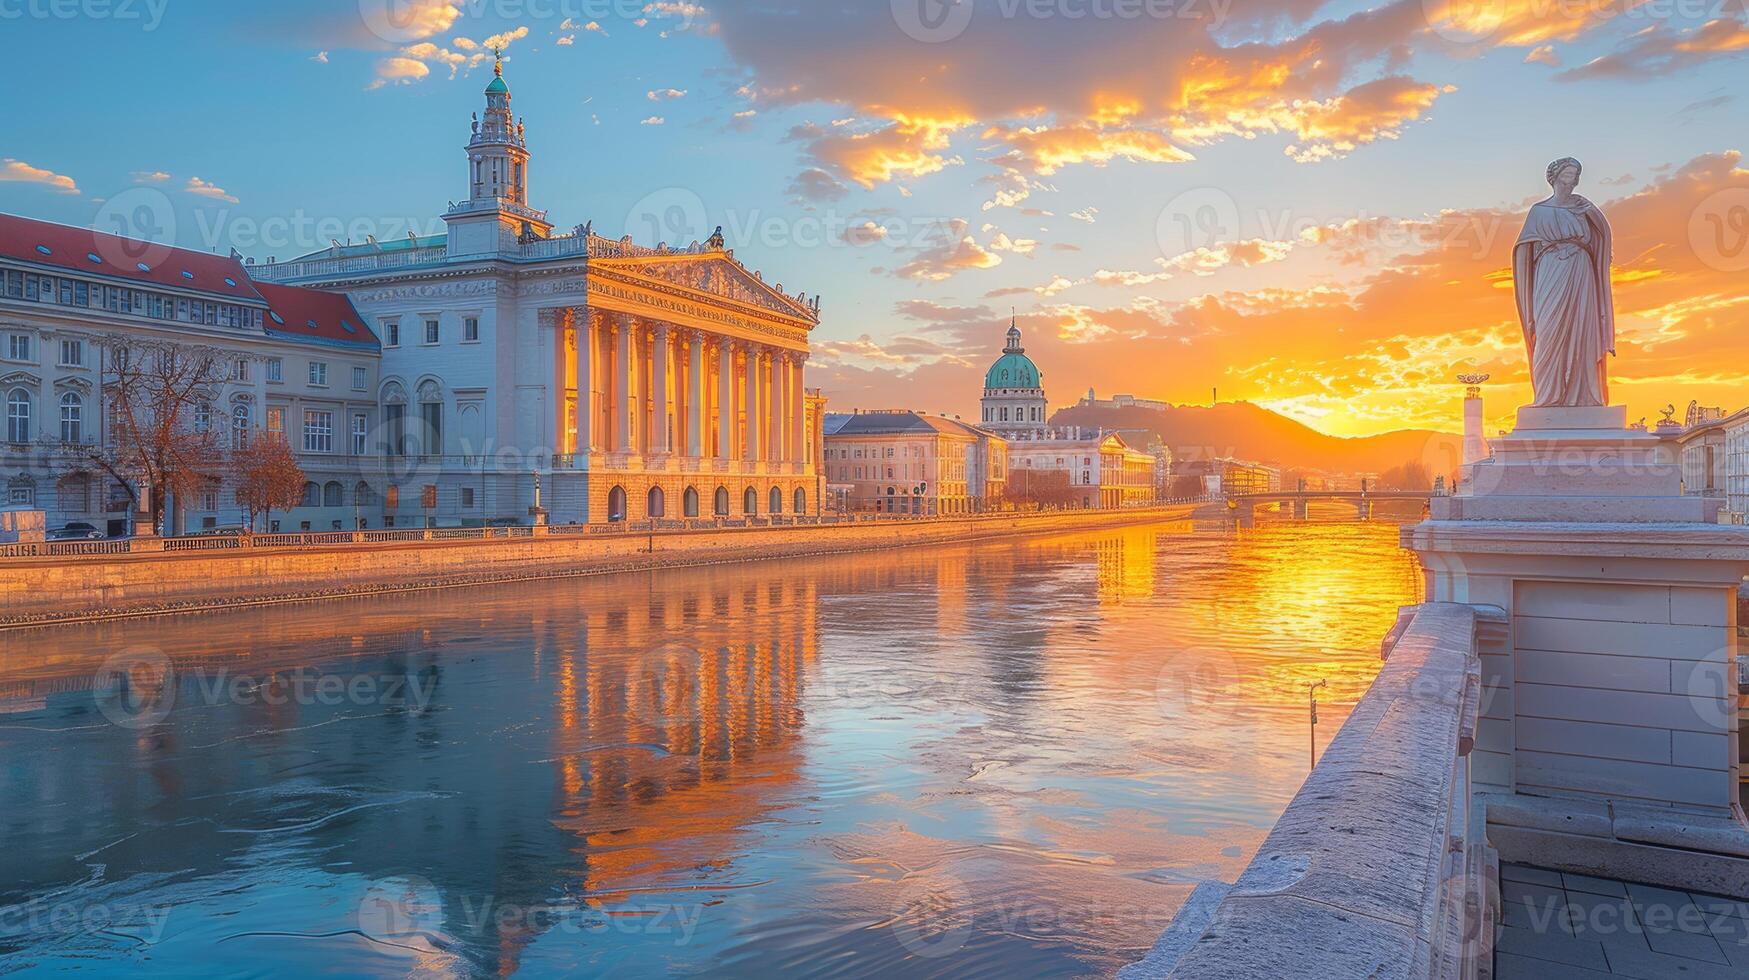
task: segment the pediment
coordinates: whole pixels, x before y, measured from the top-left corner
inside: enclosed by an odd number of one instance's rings
[[[725,298],[812,322],[817,320],[817,311],[805,295],[789,296],[773,285],[766,283],[724,252],[697,255],[647,256],[592,260],[592,266],[661,282],[710,296]]]
[[[34,388],[40,388],[41,380],[37,375],[26,371],[16,371],[0,377],[0,386],[11,387],[22,386]]]

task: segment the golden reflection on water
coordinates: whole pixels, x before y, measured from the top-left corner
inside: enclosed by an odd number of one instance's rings
[[[0,672],[0,795],[12,802],[0,852],[1,905],[44,890],[78,888],[83,866],[30,861],[29,853],[79,854],[135,834],[105,854],[107,879],[186,906],[188,926],[143,964],[127,949],[73,949],[148,970],[217,941],[229,955],[319,966],[337,956],[389,957],[381,973],[405,968],[392,952],[345,937],[289,943],[281,934],[334,937],[357,925],[342,894],[389,876],[415,874],[442,897],[444,941],[416,961],[464,973],[708,969],[720,975],[1098,973],[1139,957],[1198,879],[1236,875],[1306,773],[1306,685],[1328,679],[1319,742],[1327,742],[1376,671],[1378,643],[1400,604],[1416,601],[1421,577],[1388,524],[1264,524],[1245,530],[1186,522],[947,547],[466,590],[10,634]],[[197,680],[241,673],[272,683],[310,665],[343,677],[402,672],[437,679],[433,703],[415,713],[369,704],[203,703]],[[91,724],[91,674],[112,650],[158,647],[177,665],[178,709],[144,732]],[[546,922],[468,923],[462,913],[484,894],[499,903],[564,907],[591,921],[651,917],[658,902],[697,913],[697,931],[680,947],[646,929],[571,932]],[[227,798],[268,790],[300,846],[269,852],[240,847]],[[72,952],[60,938],[23,943],[23,955],[51,968]],[[327,819],[323,785],[351,793],[344,819]],[[140,873],[159,865],[185,869],[169,885]]]

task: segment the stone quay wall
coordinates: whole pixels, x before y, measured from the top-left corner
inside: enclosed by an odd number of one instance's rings
[[[577,534],[562,528],[523,528],[517,536],[460,539],[323,542],[225,550],[175,550],[0,558],[0,628],[213,609],[239,605],[361,595],[670,567],[854,552],[1189,518],[1200,505],[1186,504],[1131,510],[1074,511],[773,526]]]

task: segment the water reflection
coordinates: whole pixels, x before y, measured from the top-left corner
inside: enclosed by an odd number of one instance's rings
[[[94,965],[160,974],[309,972],[341,962],[350,973],[484,975],[676,971],[727,974],[1091,975],[1138,957],[1199,878],[1236,875],[1306,772],[1305,683],[1328,677],[1337,702],[1324,711],[1326,740],[1376,670],[1377,641],[1420,580],[1389,525],[1263,523],[1253,530],[1174,524],[965,546],[360,600],[7,635],[0,691],[0,954],[27,970]]]

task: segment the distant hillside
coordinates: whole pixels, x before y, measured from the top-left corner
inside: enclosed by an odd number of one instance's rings
[[[1231,457],[1270,463],[1289,469],[1307,468],[1339,473],[1383,472],[1411,461],[1422,461],[1432,473],[1446,472],[1461,450],[1461,436],[1424,430],[1404,430],[1366,437],[1344,438],[1322,434],[1301,423],[1250,403],[1238,402],[1212,406],[1181,406],[1164,409],[1080,407],[1063,408],[1052,415],[1052,425],[1115,430],[1145,430],[1171,448],[1176,458],[1188,460]]]

